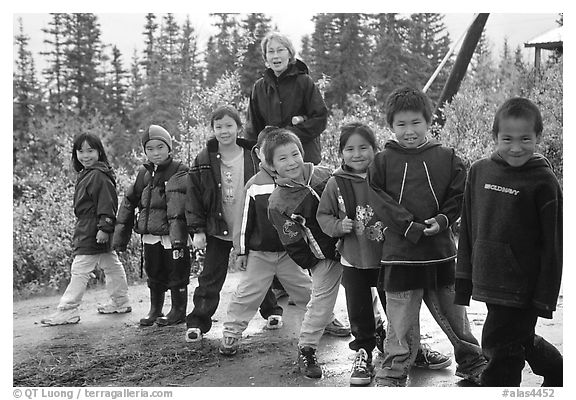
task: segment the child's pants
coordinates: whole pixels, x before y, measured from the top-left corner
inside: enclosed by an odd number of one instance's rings
[[[379,273],[380,269],[361,269],[347,266],[343,266],[342,283],[345,290],[347,309],[351,330],[354,340],[348,344],[351,350],[357,351],[362,347],[370,356],[376,345],[376,316],[381,321],[381,314],[375,315],[374,310],[378,310],[377,305],[374,304],[374,300],[379,298],[376,294],[375,297],[371,289],[377,286]],[[384,298],[385,294],[383,292],[379,294]]]
[[[246,271],[242,273],[241,279],[228,307],[226,320],[224,324],[223,335],[240,338],[258,309],[269,289],[275,275],[288,293],[290,297],[300,309],[304,310],[310,299],[312,282],[308,272],[300,267],[290,258],[286,252],[273,252],[251,251],[248,254]]]
[[[465,370],[469,367],[471,368],[480,362],[484,362],[484,358],[482,354],[482,350],[477,340],[472,334],[465,307],[463,306],[454,304],[454,284],[436,289],[425,289],[424,294],[424,300],[431,314],[448,338],[454,349],[454,354],[455,360],[461,370]]]
[[[87,287],[91,272],[98,267],[104,271],[106,279],[106,288],[111,300],[119,307],[129,304],[127,280],[122,263],[119,260],[116,252],[112,252],[89,255],[76,255],[71,266],[71,279],[64,294],[61,298],[58,307],[59,310],[65,310],[77,308],[80,304]]]
[[[232,241],[223,240],[207,234],[206,239],[206,249],[204,263],[204,267],[198,278],[198,285],[194,292],[193,298],[194,308],[186,317],[186,322],[187,328],[199,328],[203,334],[211,330],[212,322],[211,318],[217,310],[220,298],[220,293],[226,278],[228,269],[230,254],[232,247]]]
[[[173,259],[173,250],[164,248],[162,244],[159,242],[154,244],[144,244],[145,269],[147,277],[147,284],[150,289],[155,289],[162,292],[172,289],[186,288],[189,282],[191,266],[189,248],[185,247],[180,250],[182,255],[179,259]]]
[[[418,350],[420,346],[420,335],[419,316],[422,299],[423,299],[424,289],[411,290],[398,292],[386,291],[386,315],[388,320],[386,337],[384,345],[385,352],[382,367],[377,373],[377,377],[386,380],[402,380],[406,378],[410,369],[416,358]]]
[[[337,261],[325,259],[320,261],[310,270],[312,277],[312,289],[311,298],[302,322],[298,346],[301,348],[307,346],[316,349],[323,334],[325,327],[334,318],[333,311],[337,298],[342,275],[342,265]]]
[[[526,360],[534,373],[544,377],[543,386],[563,386],[563,357],[554,346],[535,333],[535,327],[538,316],[532,309],[523,309],[491,304],[487,304],[488,311],[482,333],[482,348],[488,361],[487,365],[481,376],[481,386],[520,386],[524,366]]]

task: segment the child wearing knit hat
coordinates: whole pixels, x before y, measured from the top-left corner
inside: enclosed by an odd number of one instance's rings
[[[118,216],[113,245],[119,251],[125,250],[133,228],[135,232],[141,235],[144,248],[144,268],[146,272],[151,304],[149,313],[139,321],[141,326],[150,326],[155,323],[160,326],[173,325],[184,322],[186,314],[187,300],[187,286],[189,282],[190,269],[189,236],[187,230],[185,216],[185,201],[189,185],[188,168],[182,163],[172,159],[172,139],[168,131],[158,125],[151,125],[142,136],[142,144],[148,161],[141,168],[134,183],[126,192]],[[165,297],[165,293],[169,288],[171,292],[171,310],[165,317],[162,312]],[[137,221],[134,227],[134,216],[136,207],[139,211]]]

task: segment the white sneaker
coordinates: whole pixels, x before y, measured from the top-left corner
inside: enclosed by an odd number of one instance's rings
[[[282,320],[282,316],[278,315],[272,315],[268,317],[267,322],[265,328],[269,330],[273,330],[282,328],[283,324]]]
[[[120,314],[125,313],[129,313],[133,310],[132,309],[128,304],[121,306],[117,306],[114,302],[110,301],[106,302],[108,303],[98,305],[97,309],[99,313],[104,314],[112,314],[116,313]]]
[[[72,309],[64,310],[58,310],[54,313],[46,318],[42,319],[41,323],[48,326],[53,326],[71,324],[77,324],[80,320],[79,312],[77,308]]]
[[[198,328],[189,328],[187,330],[185,338],[186,342],[192,343],[193,342],[197,342],[201,341],[203,336],[202,335],[201,330]]]

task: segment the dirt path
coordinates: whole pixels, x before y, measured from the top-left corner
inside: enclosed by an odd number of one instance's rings
[[[53,312],[59,297],[44,297],[15,302],[13,308],[13,386],[150,386],[159,387],[182,386],[186,387],[263,386],[315,386],[326,387],[347,386],[353,354],[348,348],[349,338],[323,337],[318,354],[325,376],[319,381],[306,379],[299,374],[295,363],[297,338],[303,313],[282,300],[281,304],[284,308],[284,327],[276,331],[264,330],[265,322],[258,314],[251,322],[245,334],[238,354],[233,357],[223,357],[217,351],[229,297],[238,283],[239,273],[230,273],[225,283],[220,306],[214,317],[213,327],[201,344],[187,344],[184,340],[185,324],[172,327],[138,327],[138,321],[148,310],[148,289],[143,285],[129,287],[134,310],[131,314],[102,316],[96,312],[96,303],[105,301],[106,293],[103,289],[89,290],[80,308],[81,318],[80,324],[56,327],[42,327],[39,322],[42,317]],[[415,370],[410,375],[409,386],[468,386],[454,375],[455,365],[447,369],[435,372]],[[450,344],[424,307],[421,315],[423,339],[434,348],[451,354]],[[562,303],[553,320],[540,320],[537,331],[562,350]],[[479,339],[484,316],[484,305],[475,302],[469,311],[474,333]],[[343,288],[339,295],[335,312],[339,319],[347,321]],[[525,367],[523,386],[539,386],[541,379]],[[189,286],[189,300],[198,281],[193,280]],[[168,296],[164,310],[168,310],[170,301]],[[377,364],[381,357],[375,357]]]

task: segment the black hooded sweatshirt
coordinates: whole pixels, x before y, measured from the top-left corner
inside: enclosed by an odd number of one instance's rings
[[[456,303],[467,305],[470,298],[487,303],[520,308],[534,308],[541,317],[551,318],[556,305],[560,287],[562,270],[562,191],[547,159],[540,155],[535,155],[521,167],[511,167],[495,152],[490,158],[477,161],[471,167],[465,192],[458,252],[456,278]]]

